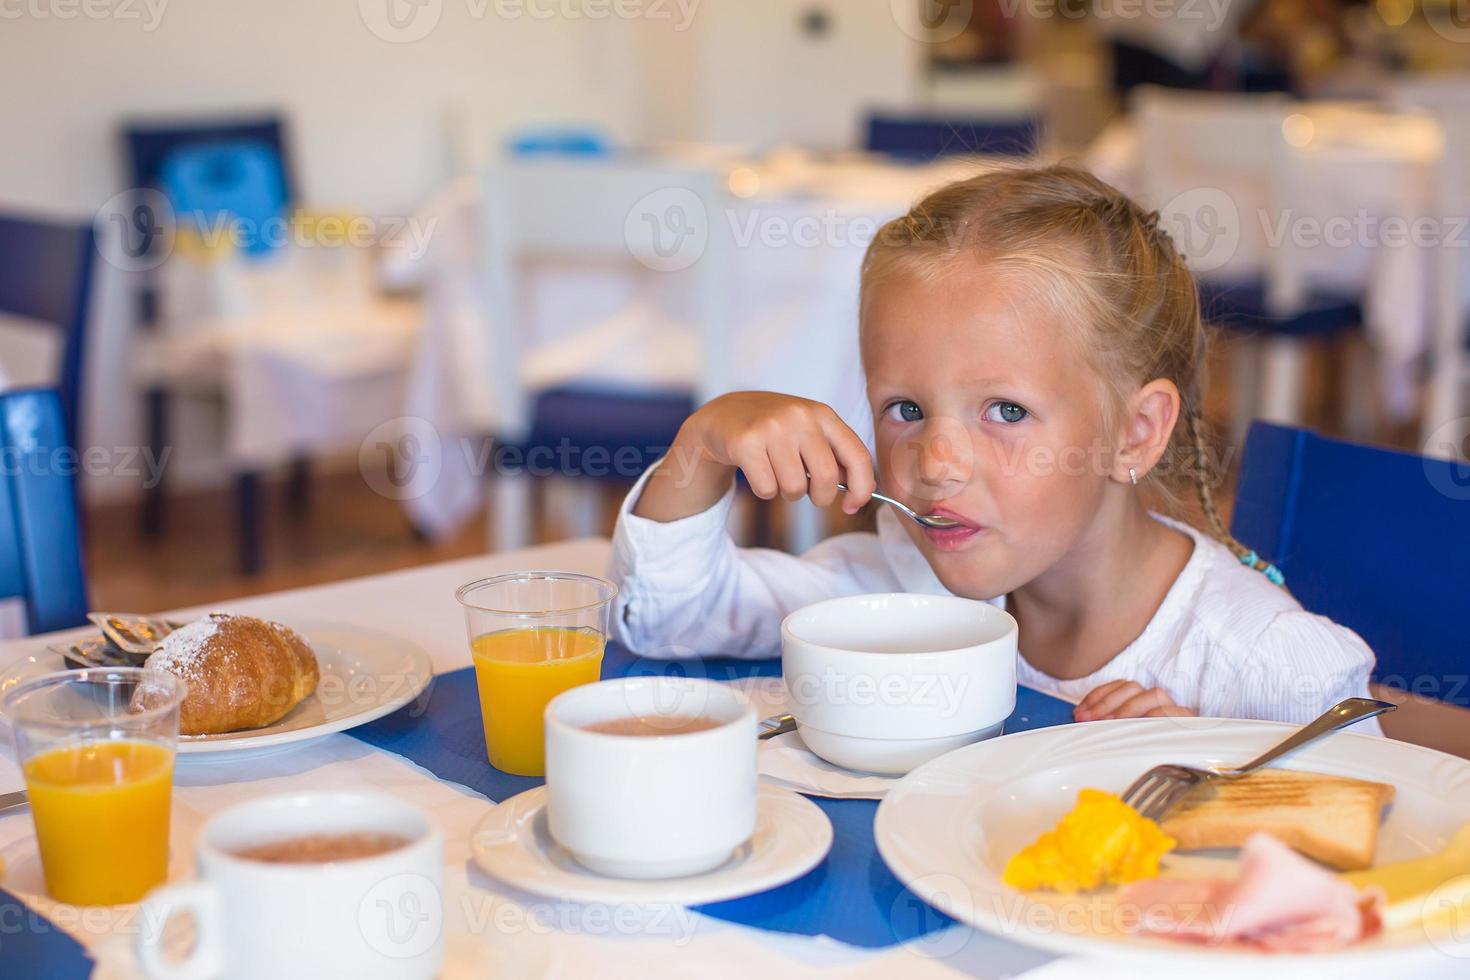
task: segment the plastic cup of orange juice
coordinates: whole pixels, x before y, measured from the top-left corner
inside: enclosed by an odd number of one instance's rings
[[[65,671],[36,678],[9,691],[0,707],[11,725],[29,797],[47,890],[56,901],[79,905],[111,905],[137,901],[166,878],[172,782],[180,705],[187,688],[181,679],[167,672],[137,668],[103,668]]]
[[[510,774],[544,776],[544,712],[548,701],[565,690],[599,680],[607,632],[610,605],[618,590],[613,583],[589,575],[544,571],[529,571],[500,575],[468,583],[457,590],[456,597],[464,609],[478,689],[488,757],[492,766]]]

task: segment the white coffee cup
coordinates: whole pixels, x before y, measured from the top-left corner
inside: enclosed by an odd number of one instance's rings
[[[436,976],[443,960],[442,836],[422,811],[384,795],[314,792],[270,796],[226,809],[207,821],[197,845],[199,881],[157,888],[143,901],[136,949],[142,970],[156,980],[224,978],[419,980]],[[334,862],[276,863],[238,856],[240,849],[312,835],[359,833],[393,834],[407,839],[407,844],[377,855]],[[180,961],[165,958],[162,945],[163,928],[170,916],[185,912],[194,915],[196,939],[192,951]]]
[[[756,818],[756,714],[742,693],[719,683],[683,677],[639,676],[585,685],[560,694],[549,703],[544,716],[549,833],[581,864],[596,873],[625,878],[666,878],[698,874],[719,866],[754,833]],[[591,732],[584,726],[616,719],[643,718],[652,723],[687,717],[710,719],[716,727],[681,734],[633,735]]]
[[[1016,703],[1017,622],[1007,612],[987,603],[953,596],[892,593],[842,597],[815,603],[789,614],[782,623],[782,669],[798,731],[807,748],[825,760],[850,770],[900,775],[942,753],[999,734]]]

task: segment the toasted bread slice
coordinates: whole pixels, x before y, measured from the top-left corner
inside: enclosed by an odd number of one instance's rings
[[[1233,781],[1215,781],[1213,798],[1203,793],[1179,806],[1162,824],[1162,829],[1177,840],[1179,850],[1241,846],[1254,831],[1266,831],[1307,856],[1340,870],[1359,870],[1372,866],[1382,809],[1395,798],[1393,785],[1317,773],[1268,768]]]

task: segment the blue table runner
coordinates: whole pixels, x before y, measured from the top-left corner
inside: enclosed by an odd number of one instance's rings
[[[948,918],[919,900],[892,875],[877,852],[872,828],[878,801],[812,798],[833,823],[833,849],[820,865],[798,880],[757,895],[696,907],[701,913],[743,925],[803,935],[825,935],[853,945],[874,948],[890,946],[926,935],[951,923]],[[440,778],[472,788],[497,802],[544,783],[540,777],[511,776],[492,767],[487,762],[473,667],[435,676],[428,696],[393,714],[348,732],[365,742],[408,759]],[[608,645],[601,672],[604,679],[643,674],[682,674],[726,681],[753,676],[780,676],[780,661],[716,659],[693,661],[659,661],[636,657],[616,645]],[[1016,732],[1072,722],[1071,704],[1022,687],[1005,731]]]
[[[86,980],[93,971],[93,961],[81,945],[58,927],[5,890],[0,888],[0,976],[18,978],[44,977],[48,980]]]

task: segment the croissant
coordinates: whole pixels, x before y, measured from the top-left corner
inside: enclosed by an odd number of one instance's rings
[[[300,635],[284,625],[251,617],[216,613],[171,632],[144,665],[148,668],[166,671],[184,679],[188,688],[180,709],[180,733],[184,735],[216,734],[266,726],[280,719],[315,691],[320,676],[313,650]]]

